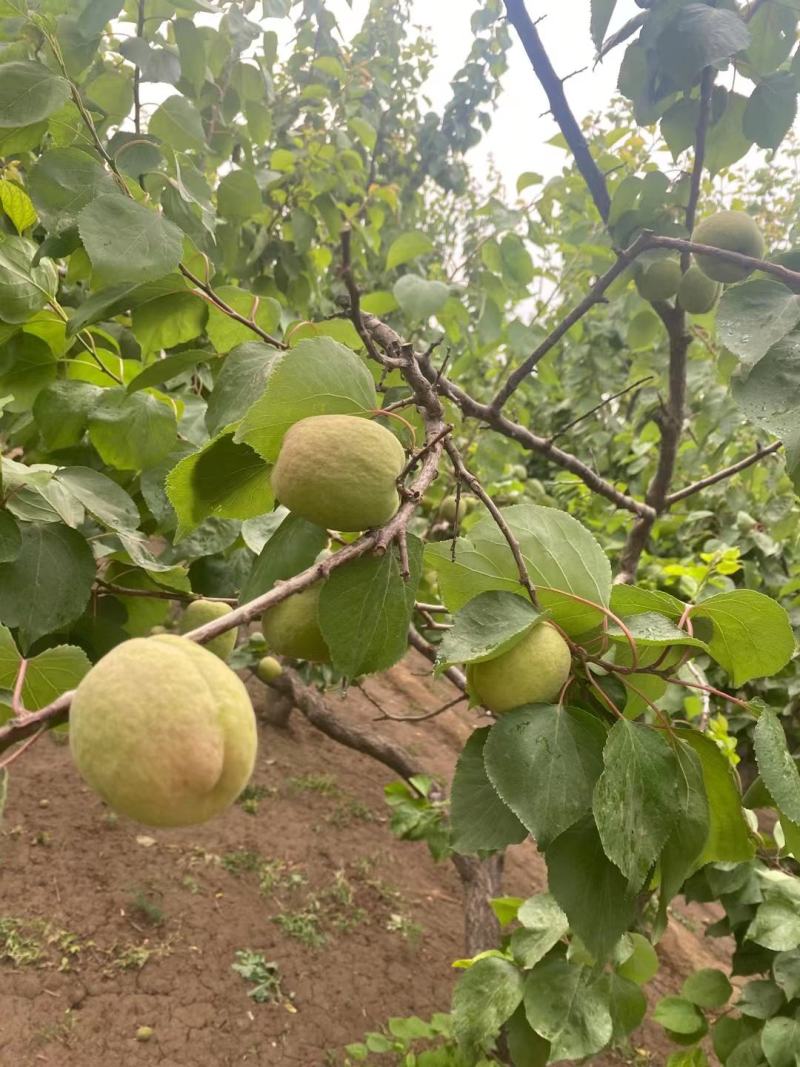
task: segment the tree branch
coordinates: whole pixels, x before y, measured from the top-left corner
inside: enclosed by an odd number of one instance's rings
[[[409,644],[422,654],[434,665],[437,661],[437,652],[435,647],[430,644],[412,625],[409,629]],[[445,668],[443,675],[464,693],[466,690],[466,675],[456,667]]]
[[[679,238],[649,234],[646,248],[663,248],[713,257],[748,269],[752,271],[759,270],[776,278],[795,292],[800,292],[800,272],[788,268],[769,261],[752,257],[739,253]]]
[[[777,453],[782,447],[782,442],[778,441],[766,447],[759,447],[755,452],[743,459],[711,475],[667,496],[665,503],[670,506],[709,487],[735,475],[741,471],[746,469],[767,456]]]
[[[700,195],[707,134],[711,113],[711,109],[713,85],[716,72],[713,67],[706,67],[701,75],[700,98],[700,110],[695,139],[693,168],[691,177],[690,192],[685,218],[687,232],[691,235],[694,229],[697,209]],[[690,253],[685,249],[681,255],[681,268],[684,273],[690,265]]]
[[[516,29],[533,69],[547,96],[552,113],[562,132],[590,191],[593,200],[603,221],[607,222],[610,212],[610,199],[604,178],[591,156],[587,142],[574,116],[564,93],[562,80],[557,75],[544,48],[536,27],[525,7],[524,0],[505,0],[508,19]]]

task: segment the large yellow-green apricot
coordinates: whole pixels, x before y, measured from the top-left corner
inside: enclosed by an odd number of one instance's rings
[[[678,302],[680,307],[691,314],[705,314],[712,310],[721,294],[722,288],[721,284],[708,277],[697,265],[691,265],[682,277],[678,292]]]
[[[326,528],[342,531],[359,531],[382,525],[394,515],[399,505],[396,481],[405,464],[405,453],[398,439],[381,425],[363,418],[347,415],[319,415],[296,422],[286,433],[272,476],[272,486],[279,502],[309,521]]]
[[[262,618],[262,631],[271,650],[286,657],[324,663],[330,662],[330,654],[321,632],[318,620],[318,603],[322,583],[317,582],[307,589],[293,595],[266,611]]]
[[[83,778],[114,810],[149,826],[185,826],[205,822],[231,805],[251,777],[257,749],[256,721],[248,693],[238,676],[208,650],[181,636],[160,635],[123,641],[100,660],[79,683],[71,704],[69,739],[74,760]]]
[[[182,615],[179,626],[180,633],[184,634],[194,629],[228,614],[232,611],[231,606],[223,602],[198,599],[188,605]],[[235,627],[205,643],[204,647],[224,661],[228,660],[235,646],[238,631]]]
[[[467,675],[470,691],[486,708],[498,715],[526,704],[549,702],[558,696],[570,673],[571,657],[569,647],[559,632],[550,624],[543,622],[533,628],[512,648],[492,659],[467,665]]]
[[[763,235],[752,216],[740,211],[721,211],[699,221],[692,234],[693,242],[735,252],[759,259],[763,257],[765,247]],[[725,283],[741,281],[752,273],[752,268],[724,261],[713,256],[697,254],[695,258],[697,265],[712,280]]]
[[[635,282],[638,292],[643,298],[651,301],[662,300],[668,300],[676,294],[681,280],[681,270],[679,260],[672,258],[658,258],[646,265],[635,277]]]

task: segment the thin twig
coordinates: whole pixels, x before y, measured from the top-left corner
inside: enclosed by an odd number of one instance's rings
[[[24,716],[26,710],[22,702],[22,691],[28,667],[28,659],[22,658],[19,664],[12,697],[12,710],[17,718]]]
[[[134,110],[134,129],[137,136],[141,136],[141,108],[140,93],[141,71],[139,65],[136,64],[134,70],[133,90]],[[138,0],[137,24],[136,31],[137,37],[141,39],[144,35],[145,0]]]
[[[716,72],[714,68],[709,66],[704,69],[701,78],[699,107],[700,111],[696,130],[693,167],[691,176],[690,193],[686,209],[685,219],[687,232],[691,235],[694,229],[696,214],[701,188],[703,166],[705,157],[706,139],[711,113],[713,84]],[[690,253],[684,249],[681,255],[681,268],[684,273],[690,265]]]
[[[766,447],[759,447],[755,452],[741,460],[713,474],[669,495],[666,499],[666,504],[670,506],[676,503],[736,474],[768,456],[777,453],[782,447],[782,442],[778,441]]]
[[[111,583],[98,578],[96,582],[100,593],[108,593],[124,597],[159,599],[190,603],[197,600],[201,600],[232,605],[236,605],[239,601],[235,598],[213,597],[200,594],[179,592],[168,590],[153,590],[130,588]]]
[[[365,347],[370,358],[377,362],[382,362],[371,335],[363,320],[360,307],[360,293],[355,281],[352,268],[352,257],[351,244],[352,232],[350,227],[346,226],[341,230],[340,237],[342,260],[341,275],[347,289],[350,303],[350,316],[354,326]]]
[[[552,442],[563,436],[570,430],[583,421],[621,397],[638,388],[647,382],[653,380],[653,375],[648,375],[622,390],[606,398],[592,408],[588,411],[572,420],[556,433],[551,435],[548,439]]]
[[[415,716],[396,716],[381,708],[382,714],[372,721],[379,721],[388,720],[396,722],[420,722],[432,719],[440,715],[468,698],[466,694],[461,694],[452,700],[432,711]]]

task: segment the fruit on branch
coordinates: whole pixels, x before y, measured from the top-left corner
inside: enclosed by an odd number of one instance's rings
[[[470,691],[486,708],[498,715],[526,704],[550,702],[558,696],[569,675],[571,667],[571,654],[567,642],[551,624],[543,622],[534,627],[513,647],[493,659],[467,665],[467,678]]]
[[[635,284],[640,296],[649,301],[668,300],[676,294],[681,280],[681,270],[679,261],[675,258],[657,258],[641,266],[640,270],[635,274]]]
[[[262,630],[269,647],[275,652],[286,657],[324,663],[330,663],[330,654],[321,632],[318,620],[318,604],[322,583],[318,582],[306,589],[293,595],[266,611],[262,619]]]
[[[462,497],[459,501],[455,495],[445,497],[439,508],[439,514],[441,518],[450,523],[454,523],[463,519],[468,509],[467,501]]]
[[[222,602],[199,599],[190,603],[186,608],[180,620],[179,631],[182,634],[229,614],[232,610],[231,606]],[[238,632],[237,628],[232,628],[205,643],[204,647],[224,661],[228,660],[235,646]]]
[[[707,245],[761,259],[765,248],[764,238],[758,226],[751,216],[742,211],[721,211],[700,221],[692,233],[692,242]],[[697,254],[695,258],[696,263],[707,277],[718,282],[728,283],[741,281],[752,273],[752,268],[724,261],[713,256]]]
[[[79,683],[71,704],[69,740],[74,760],[84,780],[115,810],[149,826],[184,826],[205,822],[232,804],[251,776],[257,749],[256,721],[248,693],[237,675],[205,648],[179,635],[161,635],[124,641],[103,657]]]
[[[405,453],[402,445],[392,433],[380,425],[367,419],[349,415],[321,415],[306,418],[294,424],[286,434],[272,474],[272,486],[279,502],[309,521],[326,528],[342,531],[359,531],[382,525],[394,515],[400,505],[396,481],[405,464]]]
[[[713,309],[722,291],[722,286],[709,277],[696,265],[691,265],[682,277],[678,292],[678,304],[686,311],[692,314],[705,314]]]
[[[279,661],[274,656],[265,656],[259,662],[256,667],[256,672],[257,677],[268,685],[282,675],[283,669]]]

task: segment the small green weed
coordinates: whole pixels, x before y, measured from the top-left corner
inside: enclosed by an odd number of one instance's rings
[[[232,969],[245,980],[253,983],[253,987],[247,993],[256,1003],[275,1002],[279,1001],[283,998],[278,964],[266,960],[263,954],[249,950],[240,950],[235,953],[237,962],[232,965]]]
[[[329,774],[313,775],[312,774],[289,778],[288,783],[292,789],[298,792],[314,792],[323,795],[330,796],[339,794],[339,787],[335,777]]]
[[[236,803],[245,811],[250,814],[256,814],[261,800],[270,795],[274,791],[267,787],[250,783],[242,792],[237,799]]]
[[[18,967],[34,965],[42,962],[45,958],[44,946],[33,934],[41,924],[27,922],[23,920],[10,917],[0,917],[0,961],[7,961]]]
[[[275,916],[274,920],[286,935],[297,940],[311,948],[318,948],[324,946],[327,942],[327,938],[321,927],[321,916],[318,910],[318,904],[314,898],[309,898],[309,904],[305,909],[295,912],[284,912]]]
[[[223,869],[238,877],[245,873],[257,871],[265,861],[259,852],[247,850],[238,850],[222,856],[220,862]]]
[[[152,926],[161,926],[164,921],[164,913],[147,890],[140,889],[135,891],[129,906],[129,911],[141,920]]]

